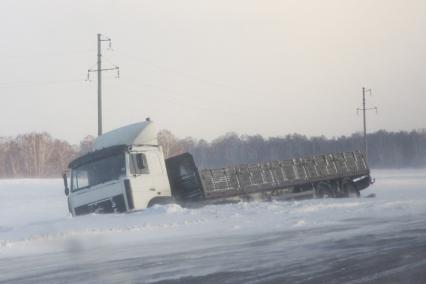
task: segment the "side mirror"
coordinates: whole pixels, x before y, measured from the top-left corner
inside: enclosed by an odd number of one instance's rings
[[[69,195],[69,191],[68,182],[67,175],[66,171],[64,171],[62,176],[63,178],[64,185],[64,189],[65,195],[69,196],[67,195]]]
[[[137,165],[139,169],[145,169],[146,167],[142,154],[140,154],[140,153],[136,155],[136,159]]]

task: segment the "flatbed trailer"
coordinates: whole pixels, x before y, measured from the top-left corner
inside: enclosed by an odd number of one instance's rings
[[[359,191],[369,186],[371,182],[370,172],[362,154],[358,151],[317,155],[284,160],[234,166],[215,169],[206,169],[198,170],[192,156],[188,152],[165,160],[173,197],[180,203],[202,202],[215,203],[244,200],[259,199],[263,200],[320,197],[336,197],[359,196]]]

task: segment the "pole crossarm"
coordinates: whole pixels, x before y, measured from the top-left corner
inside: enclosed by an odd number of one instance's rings
[[[99,69],[101,70],[95,69],[89,69],[88,72],[92,72],[105,71],[115,70],[119,70],[119,67],[113,67],[114,68]]]
[[[115,78],[120,78],[120,70],[118,66],[117,66],[110,68],[94,69],[88,69],[88,73],[87,76],[86,81],[91,81],[90,78],[90,73],[93,73],[105,71],[112,71],[116,70],[117,72],[117,74]]]
[[[364,108],[366,109],[362,108],[358,108],[356,109],[358,114],[359,110],[360,111],[366,110],[364,111],[375,110],[377,114],[378,110],[378,108],[376,107],[371,107],[369,108]]]
[[[108,42],[109,44],[109,46],[107,47],[111,48],[112,44],[112,40],[109,38],[101,34],[98,34],[98,41],[101,42]]]
[[[117,66],[115,66],[110,68],[94,69],[88,69],[88,73],[87,76],[86,81],[90,81],[90,73],[100,72],[105,71],[112,71],[116,70],[117,72],[116,78],[120,78],[120,68]]]

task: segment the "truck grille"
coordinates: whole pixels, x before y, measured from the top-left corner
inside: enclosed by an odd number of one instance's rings
[[[80,206],[76,208],[75,209],[75,214],[78,215],[83,215],[93,213],[116,213],[125,212],[126,210],[125,202],[124,197],[122,194],[106,199]]]

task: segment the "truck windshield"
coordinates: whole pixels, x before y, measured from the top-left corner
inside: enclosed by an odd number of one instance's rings
[[[124,153],[120,153],[115,155],[106,157],[80,166],[79,168],[72,169],[72,182],[71,186],[73,192],[74,191],[92,186],[109,181],[117,179],[126,174],[125,165],[125,158]]]

